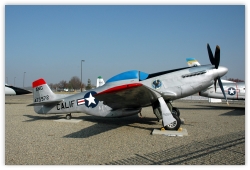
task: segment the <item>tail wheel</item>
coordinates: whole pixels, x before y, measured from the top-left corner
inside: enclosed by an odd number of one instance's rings
[[[69,120],[72,118],[71,113],[66,115],[66,119]]]
[[[167,130],[178,130],[181,124],[181,120],[180,119],[177,115],[173,114],[173,116],[175,119],[175,121],[170,124],[165,126],[164,128]]]
[[[173,107],[172,110],[172,115],[178,115],[176,116],[180,117],[180,113],[179,109],[178,109],[175,107]]]

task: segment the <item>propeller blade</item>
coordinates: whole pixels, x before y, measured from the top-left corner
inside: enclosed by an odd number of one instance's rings
[[[210,44],[207,44],[207,48],[210,61],[212,65],[215,65],[215,60],[213,54],[209,45]]]
[[[229,105],[227,99],[227,97],[226,97],[224,89],[221,81],[220,77],[218,77],[219,86],[220,86],[222,92],[227,103],[227,105]]]
[[[215,59],[214,57],[215,61],[215,67],[217,70],[220,62],[220,48],[217,44],[215,52]]]
[[[214,79],[214,85],[215,91],[216,93],[216,88],[217,78]]]

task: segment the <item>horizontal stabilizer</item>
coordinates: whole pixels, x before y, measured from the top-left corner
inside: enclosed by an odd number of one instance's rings
[[[48,101],[42,102],[37,102],[27,105],[28,106],[35,106],[48,105],[52,105],[60,102],[64,100],[63,99],[59,99],[59,100]]]

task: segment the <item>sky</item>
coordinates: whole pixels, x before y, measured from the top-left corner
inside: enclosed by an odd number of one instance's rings
[[[238,78],[245,81],[245,8],[244,4],[238,5],[140,5],[18,5],[8,4],[4,6],[5,32],[5,66],[5,74],[3,77],[5,83],[19,87],[29,87],[35,79],[44,78],[48,84],[50,83],[58,83],[62,80],[68,81],[74,76],[78,76],[81,80],[81,68],[82,70],[82,80],[86,85],[89,78],[94,86],[98,76],[102,76],[105,81],[117,74],[130,70],[139,70],[148,73],[152,73],[179,68],[187,66],[186,58],[190,57],[194,57],[202,64],[210,64],[206,46],[208,42],[213,52],[218,44],[221,50],[221,56],[220,65],[227,67],[230,71],[222,78]]]

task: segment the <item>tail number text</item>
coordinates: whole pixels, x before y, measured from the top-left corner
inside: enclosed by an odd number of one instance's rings
[[[36,98],[35,98],[34,102],[42,102],[46,100],[49,100],[49,95],[45,95],[47,96],[43,96]]]

